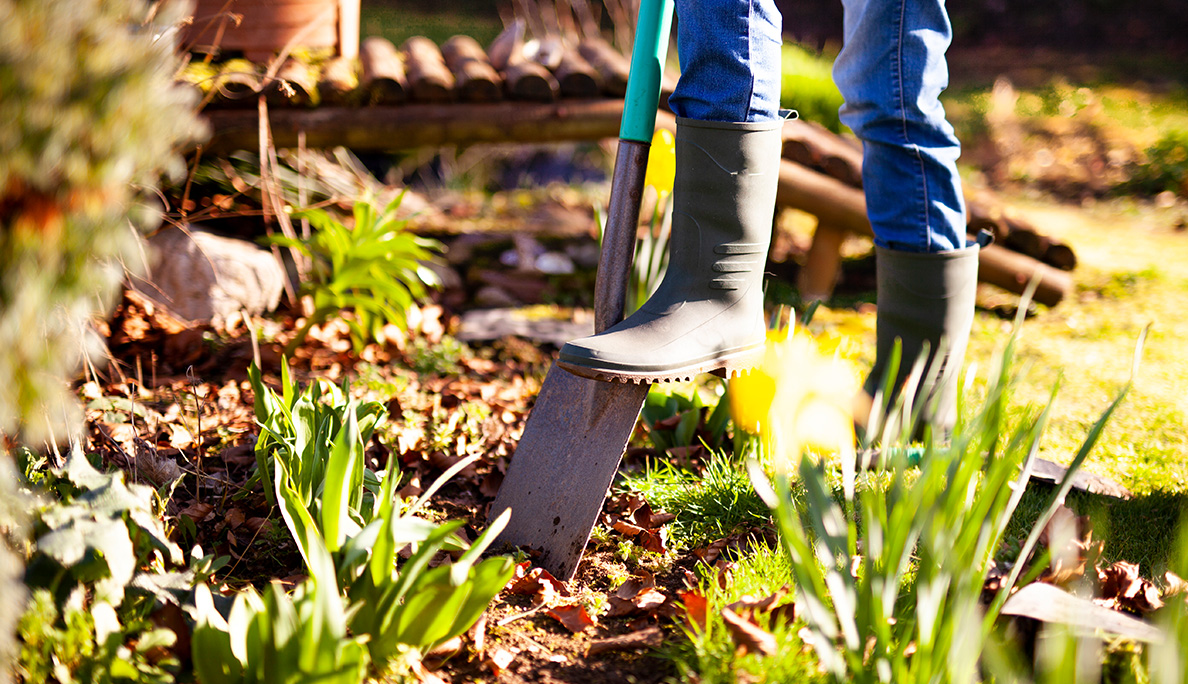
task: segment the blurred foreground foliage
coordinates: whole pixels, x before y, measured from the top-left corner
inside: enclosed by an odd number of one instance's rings
[[[91,317],[110,306],[127,267],[140,261],[136,229],[152,229],[158,220],[143,200],[162,173],[180,177],[184,170],[178,146],[201,135],[194,96],[172,84],[180,65],[172,25],[186,8],[143,0],[1,0],[0,5],[0,231],[0,434],[33,443],[76,435],[81,416],[67,379],[100,344],[89,326]],[[21,511],[10,459],[0,457],[0,528],[6,532],[0,551],[0,671],[0,681],[15,650],[11,636],[25,599],[18,557],[9,548],[19,541]],[[56,609],[40,615],[70,614]],[[0,453],[9,449],[0,436]]]
[[[141,259],[135,230],[155,228],[157,213],[142,201],[162,173],[179,177],[185,169],[177,147],[201,134],[193,95],[172,82],[180,64],[171,24],[170,4],[149,3],[142,0],[5,0],[0,9],[0,189],[0,431],[38,442],[50,436],[65,437],[79,415],[64,380],[99,343],[88,327],[88,318],[110,306],[126,266],[134,268]]]

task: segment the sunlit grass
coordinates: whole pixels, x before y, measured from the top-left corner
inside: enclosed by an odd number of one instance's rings
[[[720,615],[721,609],[745,596],[762,599],[785,587],[791,587],[792,572],[788,555],[783,550],[760,543],[750,549],[746,555],[739,558],[730,572],[728,581],[719,581],[715,570],[701,566],[699,591],[703,592],[707,600],[707,625],[705,630],[687,629],[688,640],[674,640],[660,652],[662,656],[673,661],[685,681],[698,681],[704,684],[735,682],[817,682],[826,680],[818,671],[816,657],[808,650],[796,632],[804,625],[802,621],[772,624],[760,616],[760,627],[769,628],[779,648],[775,656],[768,657],[752,654],[740,655]]]

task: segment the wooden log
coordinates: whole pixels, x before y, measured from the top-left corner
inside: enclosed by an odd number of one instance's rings
[[[783,156],[804,165],[821,171],[849,185],[862,188],[862,151],[860,147],[833,133],[820,124],[799,120],[786,121],[783,128]]]
[[[554,73],[560,88],[560,92],[563,97],[586,98],[594,98],[601,95],[603,88],[601,75],[593,67],[579,52],[572,50],[566,50],[562,55],[559,63]]]
[[[260,75],[255,63],[242,59],[233,59],[226,62],[220,67],[219,72],[214,81],[215,102],[224,106],[255,107],[255,96],[260,93],[261,85]]]
[[[288,59],[277,72],[274,78],[265,85],[264,92],[270,106],[307,106],[319,104],[316,69],[295,59]]]
[[[966,190],[965,195],[967,214],[967,229],[972,235],[988,229],[999,244],[1062,270],[1072,270],[1076,264],[1076,255],[1067,244],[1043,234],[1032,224],[1014,215],[988,192]],[[804,166],[815,169],[856,188],[861,188],[862,153],[860,148],[816,123],[794,120],[785,123],[783,134],[784,139],[783,156]]]
[[[1033,258],[996,244],[981,249],[979,256],[979,281],[992,284],[1017,294],[1022,294],[1033,277],[1039,277],[1038,287],[1033,298],[1036,302],[1049,306],[1055,306],[1073,291],[1072,276],[1067,272],[1053,268]]]
[[[423,36],[414,36],[405,41],[401,48],[405,61],[410,98],[415,101],[430,103],[448,102],[454,100],[455,78],[445,62],[441,52],[434,42]]]
[[[818,216],[819,223],[863,235],[874,236],[866,212],[865,196],[862,191],[788,160],[782,160],[777,190],[777,205],[794,207]],[[979,280],[996,285],[1016,294],[1022,294],[1033,276],[1039,275],[1039,283],[1034,300],[1053,307],[1072,291],[1072,279],[1067,273],[1053,268],[1033,258],[997,245],[991,245],[980,252]],[[826,275],[809,273],[802,276],[814,282],[822,282]]]
[[[991,231],[997,243],[1062,270],[1072,271],[1077,263],[1077,257],[1071,247],[1062,241],[1043,234],[1038,228],[999,203],[988,191],[966,191],[966,201],[969,233],[975,234],[982,230]]]
[[[797,285],[800,291],[802,300],[808,302],[828,299],[837,283],[841,267],[841,247],[847,235],[847,231],[818,220],[818,225],[814,232],[813,239],[807,254],[804,267],[799,272]]]
[[[317,87],[322,103],[335,105],[344,104],[354,104],[358,102],[361,96],[356,60],[340,56],[327,60],[323,65]]]
[[[542,102],[551,102],[559,96],[560,87],[555,77],[543,66],[535,62],[522,58],[509,64],[503,75],[505,80],[505,88],[509,98]]]
[[[361,87],[365,93],[367,101],[371,104],[394,104],[404,102],[407,98],[407,78],[403,62],[394,45],[386,39],[378,37],[369,37],[363,41],[360,47]]]
[[[490,63],[485,52],[476,40],[469,36],[459,34],[452,37],[442,44],[441,51],[446,64],[454,76],[456,90],[460,100],[470,102],[490,102],[502,99],[502,78]]]
[[[629,59],[604,40],[599,38],[584,40],[578,46],[579,54],[588,61],[595,70],[601,75],[604,93],[616,97],[621,97],[625,96],[630,63]]]
[[[357,151],[390,151],[429,146],[484,143],[594,141],[617,137],[624,103],[620,100],[561,100],[553,103],[513,102],[438,105],[409,103],[404,105],[360,108],[324,106],[313,109],[284,108],[269,113],[275,145],[279,148],[296,148],[299,131],[304,133],[309,148],[344,146]],[[212,137],[205,149],[214,153],[254,148],[258,145],[258,119],[255,111],[235,110],[204,111],[211,125]]]
[[[820,222],[855,233],[868,236],[873,234],[866,213],[865,197],[863,191],[789,160],[783,160],[780,167],[777,191],[777,205],[797,208],[817,216]]]

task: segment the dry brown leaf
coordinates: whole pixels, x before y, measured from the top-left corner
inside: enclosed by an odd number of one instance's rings
[[[728,608],[723,608],[721,612],[722,617],[737,647],[737,651],[743,654],[752,652],[767,656],[775,655],[777,648],[777,644],[774,636]]]
[[[655,580],[653,574],[643,569],[638,576],[630,577],[619,585],[614,592],[614,596],[624,599],[631,599],[638,595],[641,591],[655,587]]]
[[[667,550],[664,539],[665,535],[663,530],[656,530],[646,529],[641,532],[637,538],[641,546],[648,551],[663,555],[667,553]]]
[[[685,624],[689,629],[699,632],[704,632],[708,621],[708,602],[705,596],[696,591],[678,592],[678,597],[685,610]]]
[[[628,599],[616,595],[608,596],[608,602],[610,607],[607,613],[607,617],[620,617],[642,613],[651,613],[656,611],[667,601],[667,597],[656,588],[646,588]]]
[[[700,560],[708,565],[713,565],[727,546],[729,542],[729,538],[724,538],[713,542],[703,549],[697,549],[693,550],[693,554]]]
[[[508,587],[508,591],[514,594],[535,595],[537,603],[552,604],[560,597],[567,597],[572,595],[565,583],[557,579],[546,570],[538,567],[527,570],[528,561],[517,565],[516,574]]]
[[[245,513],[239,508],[233,508],[228,510],[224,516],[224,521],[232,530],[237,529],[246,522]]]
[[[650,626],[643,629],[612,637],[596,640],[591,643],[585,656],[591,657],[607,651],[627,650],[639,648],[658,648],[663,642],[663,631],[657,626]]]
[[[627,536],[633,537],[639,535],[645,531],[643,528],[621,519],[616,518],[612,518],[610,524],[613,529]]]
[[[1166,587],[1163,593],[1163,597],[1166,598],[1183,594],[1188,594],[1188,582],[1173,572],[1168,570],[1164,576],[1164,580]]]
[[[197,523],[205,521],[208,517],[212,515],[214,510],[212,505],[196,501],[185,508],[179,511],[179,515],[184,515]]]
[[[563,626],[575,633],[579,633],[594,625],[594,621],[592,620],[583,606],[579,604],[572,604],[570,605],[560,606],[550,609],[547,614],[562,623]]]
[[[1140,576],[1138,564],[1119,561],[1105,568],[1097,568],[1100,591],[1100,604],[1139,614],[1145,614],[1160,608],[1163,604],[1158,588],[1150,581]]]
[[[727,606],[731,610],[740,616],[744,616],[752,622],[757,623],[757,615],[770,615],[770,624],[789,624],[794,621],[796,612],[794,601],[780,602],[791,594],[788,587],[784,587],[762,599],[758,599],[745,595]]]

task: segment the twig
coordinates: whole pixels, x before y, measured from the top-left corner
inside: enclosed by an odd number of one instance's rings
[[[509,616],[502,619],[495,624],[500,627],[501,627],[515,621],[535,614],[545,607],[546,603],[543,597],[539,601],[539,602],[526,611]]]
[[[235,563],[225,572],[224,577],[230,576],[242,560],[243,553],[235,558]],[[262,523],[261,525],[257,527],[252,537],[247,544],[247,548],[250,548],[259,535],[264,526]],[[265,522],[269,522],[271,519],[272,511],[271,509],[265,518]]]
[[[202,485],[203,476],[202,463],[203,457],[202,446],[201,404],[200,406],[197,389],[197,380],[192,365],[187,368],[187,377],[190,381],[194,400],[196,416],[196,447],[195,451],[196,457],[196,471],[195,479],[196,483],[195,492],[195,499],[199,499]]]

